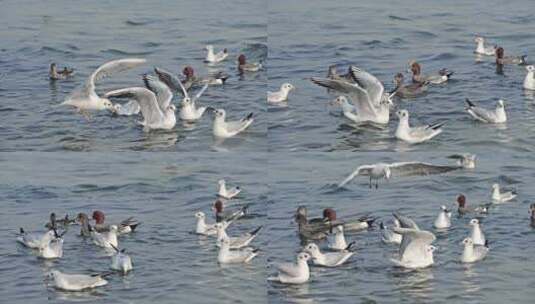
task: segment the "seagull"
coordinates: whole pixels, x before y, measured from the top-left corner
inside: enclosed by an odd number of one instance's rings
[[[437,249],[430,244],[437,238],[431,232],[407,228],[393,228],[394,232],[401,234],[403,238],[400,248],[400,260],[391,259],[395,264],[401,267],[413,269],[421,268],[425,268],[432,265],[434,263],[433,256],[433,252]]]
[[[111,110],[113,106],[112,102],[106,96],[103,98],[99,97],[95,91],[95,83],[104,78],[116,73],[131,69],[145,63],[146,59],[130,58],[121,59],[108,62],[102,65],[93,72],[88,78],[84,84],[73,91],[62,104],[72,106],[78,109],[79,112],[84,112],[90,110],[104,110],[106,109]]]
[[[288,83],[283,83],[285,84],[282,84],[279,91],[274,92],[268,91],[267,94],[267,99],[268,103],[279,103],[287,101],[288,95],[291,90],[295,89],[295,88],[292,84]]]
[[[205,60],[205,62],[210,63],[217,63],[221,62],[227,58],[229,54],[226,48],[221,51],[217,53],[214,53],[214,49],[213,45],[208,45],[206,46],[207,54]]]
[[[118,248],[118,242],[117,235],[118,227],[115,225],[111,225],[109,231],[103,232],[102,233],[95,231],[90,225],[90,235],[95,245],[106,248],[111,248],[115,247]]]
[[[411,127],[409,124],[409,114],[407,110],[400,110],[396,113],[399,118],[399,123],[395,133],[396,138],[411,144],[415,144],[424,142],[433,138],[438,135],[442,132],[442,127],[446,122],[438,122],[427,125],[415,127]]]
[[[305,247],[305,251],[311,255],[314,265],[329,267],[334,267],[339,266],[346,262],[354,253],[346,250],[338,252],[332,252],[322,253],[319,249],[317,245],[312,242]]]
[[[380,224],[380,228],[382,231],[382,241],[387,244],[401,244],[402,238],[403,237],[399,234],[394,232],[386,226],[381,222]],[[399,228],[400,226],[399,220],[395,219],[394,220],[394,226],[392,227]]]
[[[369,176],[369,187],[372,188],[372,180],[376,181],[375,187],[378,188],[378,180],[382,178],[389,180],[391,177],[402,176],[416,176],[420,175],[424,176],[444,173],[462,168],[463,167],[455,166],[433,165],[428,163],[418,162],[402,162],[386,164],[388,163],[380,163],[369,165],[364,165],[360,166],[344,180],[338,184],[338,187],[342,187],[352,180],[357,176]]]
[[[351,247],[347,244],[344,234],[344,227],[343,225],[339,225],[334,227],[334,236],[331,238],[329,240],[328,248],[335,250],[341,251],[344,250],[349,250],[347,249]]]
[[[500,185],[496,183],[492,185],[491,195],[492,201],[492,202],[496,204],[503,203],[510,201],[516,198],[517,194],[515,190],[505,192],[501,192],[500,189]]]
[[[466,153],[464,154],[455,154],[448,156],[448,158],[457,160],[457,165],[467,169],[474,169],[476,166],[476,158],[477,158],[475,154],[470,154]]]
[[[23,245],[29,248],[34,249],[38,249],[42,246],[50,241],[54,236],[54,231],[50,230],[43,234],[30,233],[26,232],[23,228],[20,228],[20,235],[18,236],[16,240]]]
[[[229,222],[234,221],[238,219],[247,215],[249,205],[247,204],[240,207],[236,210],[231,210],[225,211],[224,208],[224,204],[222,200],[218,199],[214,202],[213,209],[215,213],[216,221],[216,222],[220,222],[224,221]]]
[[[476,105],[467,98],[466,101],[467,107],[465,108],[468,113],[475,119],[482,122],[496,124],[501,123],[505,123],[507,120],[507,118],[504,106],[504,102],[502,99],[498,100],[495,110],[488,110],[480,107]]]
[[[491,204],[486,204],[475,207],[472,207],[466,206],[466,199],[465,195],[461,194],[460,193],[457,197],[456,202],[458,205],[458,211],[459,215],[463,215],[467,213],[476,213],[483,214],[488,213],[488,210]]]
[[[74,71],[73,69],[69,69],[65,66],[64,69],[60,71],[59,72],[55,63],[51,63],[49,70],[49,76],[50,80],[63,80],[68,78],[74,76]]]
[[[307,262],[311,257],[308,253],[302,252],[297,255],[296,263],[288,263],[277,265],[278,275],[274,277],[269,277],[267,281],[274,281],[287,284],[301,284],[305,283],[309,280],[310,276],[309,266]]]
[[[168,81],[162,81],[171,89],[174,87],[175,83],[179,86],[183,94],[183,98],[180,105],[179,118],[184,121],[193,122],[199,120],[205,112],[207,110],[212,108],[209,107],[197,107],[196,102],[208,88],[208,84],[204,84],[204,85],[197,93],[193,98],[190,97],[185,87],[181,81],[175,79],[174,81],[170,80],[164,76],[170,76],[170,74],[165,74],[161,69],[155,68],[155,72],[159,75],[165,75],[159,78]]]
[[[239,249],[248,246],[251,241],[255,239],[259,232],[262,228],[262,225],[252,231],[240,236],[234,237],[229,237],[226,233],[225,228],[226,230],[226,224],[222,223],[218,223],[215,225],[217,232],[217,238],[216,245],[221,248],[221,242],[225,239],[229,239],[230,243],[230,249]]]
[[[228,138],[233,137],[247,129],[251,125],[254,120],[252,111],[245,117],[238,121],[225,121],[226,117],[226,112],[222,109],[216,109],[214,112],[215,116],[213,126],[213,135],[218,138]]]
[[[428,82],[432,84],[441,84],[448,81],[451,76],[453,72],[446,69],[442,69],[438,71],[438,75],[433,75],[425,76],[421,74],[421,67],[419,63],[413,60],[409,62],[409,72],[413,73],[412,79],[413,83],[421,83]]]
[[[327,78],[318,78],[312,77],[311,81],[316,84],[336,91],[348,95],[352,102],[354,107],[350,108],[346,98],[340,98],[330,103],[342,105],[344,114],[347,118],[356,122],[370,122],[380,124],[387,124],[389,120],[389,108],[392,103],[392,95],[385,94],[383,85],[376,77],[365,71],[354,66],[350,66],[349,71],[356,83],[352,83],[342,80],[335,80]]]
[[[130,116],[139,114],[141,110],[141,108],[139,104],[136,100],[131,100],[124,104],[115,103],[110,111],[114,114],[120,116]]]
[[[461,242],[464,246],[463,252],[461,256],[461,262],[466,263],[473,263],[484,259],[489,251],[489,247],[485,244],[486,245],[476,245],[471,238],[467,237]]]
[[[523,82],[523,88],[529,90],[535,90],[535,66],[533,65],[529,65],[527,66],[526,67],[527,73]]]
[[[485,245],[486,243],[486,239],[484,234],[480,226],[479,220],[474,218],[475,219],[471,219],[470,223],[469,223],[471,227],[471,238],[474,244],[479,245]]]
[[[61,258],[63,255],[63,246],[64,240],[61,235],[58,235],[56,230],[53,230],[54,234],[54,238],[45,238],[48,240],[42,242],[40,248],[39,246],[39,251],[38,255],[45,259],[52,259]]]
[[[442,205],[440,209],[441,209],[440,213],[439,214],[435,220],[433,226],[437,229],[446,229],[451,227],[451,218],[452,212],[447,209],[446,206]]]
[[[106,93],[105,97],[127,97],[132,98],[138,102],[141,108],[141,112],[144,119],[138,123],[143,126],[143,130],[147,132],[154,129],[160,129],[169,130],[175,127],[176,122],[176,118],[175,114],[176,108],[172,103],[171,105],[172,94],[168,87],[164,83],[146,75],[144,78],[146,85],[151,87],[155,91],[140,87],[133,87],[115,90]]]
[[[103,278],[109,275],[112,273],[96,274],[89,275],[81,274],[71,274],[63,273],[58,270],[53,270],[48,273],[47,277],[54,280],[54,287],[61,290],[70,291],[78,291],[90,289],[106,285],[109,282]]]
[[[125,249],[119,250],[117,247],[113,246],[111,247],[117,252],[111,257],[111,261],[110,268],[114,270],[119,271],[124,275],[126,275],[129,271],[133,269],[132,261],[130,256],[127,254]]]
[[[258,255],[260,249],[256,249],[249,247],[242,249],[230,250],[231,242],[228,238],[224,238],[221,243],[218,254],[217,259],[220,264],[243,263],[249,263],[252,259]]]
[[[214,236],[217,235],[216,223],[211,224],[207,224],[205,220],[206,216],[203,212],[200,211],[195,214],[195,216],[197,219],[196,228],[195,232],[200,235],[210,236]],[[225,230],[232,222],[232,221],[227,222],[225,221],[221,221],[221,223],[225,226]]]
[[[396,227],[412,229],[416,230],[420,230],[419,226],[417,225],[415,221],[408,217],[396,212],[395,212],[391,214],[394,216],[395,220],[395,225]],[[397,220],[397,225],[396,223]]]
[[[130,233],[134,231],[139,226],[140,222],[134,219],[134,217],[130,217],[115,225],[119,228],[118,229],[117,234],[120,235]],[[105,224],[105,215],[103,211],[95,210],[92,215],[92,219],[96,222],[93,227],[96,231],[101,232],[111,231],[110,230],[111,225]]]
[[[495,52],[496,46],[485,46],[485,38],[478,36],[476,36],[474,40],[477,44],[476,49],[474,52],[475,54],[482,55],[491,56],[495,56]]]
[[[247,72],[256,72],[262,69],[262,67],[263,67],[261,63],[248,63],[244,54],[240,54],[238,58],[238,69],[240,73]]]
[[[229,200],[235,197],[241,192],[241,188],[239,186],[229,189],[226,188],[226,180],[222,179],[218,181],[219,188],[218,192],[218,196]]]

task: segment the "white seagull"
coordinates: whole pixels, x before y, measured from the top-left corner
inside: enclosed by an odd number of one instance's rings
[[[330,252],[322,253],[319,249],[317,245],[312,243],[305,246],[305,251],[311,255],[314,265],[329,267],[335,267],[341,265],[347,261],[354,253],[346,250],[337,252]]]
[[[428,163],[418,162],[400,162],[396,163],[380,163],[369,165],[364,165],[360,166],[349,175],[348,177],[338,184],[338,187],[342,187],[358,176],[369,176],[369,187],[372,188],[372,180],[376,181],[375,187],[378,188],[378,180],[383,178],[388,180],[392,177],[411,176],[426,176],[428,175],[444,173],[463,168],[459,166],[455,166],[433,165]]]
[[[229,239],[230,243],[230,249],[237,249],[245,247],[249,245],[251,241],[255,239],[259,232],[262,228],[262,225],[252,231],[240,236],[229,237],[226,232],[226,224],[220,222],[215,225],[217,232],[217,239],[216,244],[219,248],[221,246],[221,242],[225,239]]]
[[[230,250],[231,242],[228,238],[221,240],[221,246],[220,246],[217,258],[218,262],[222,264],[241,263],[249,263],[252,259],[258,255],[259,251],[260,250],[248,247],[243,249]]]
[[[94,244],[100,247],[109,248],[114,248],[112,247],[118,248],[118,240],[117,236],[118,228],[116,225],[111,225],[109,231],[101,232],[103,233],[98,232],[92,228],[91,227],[90,235],[92,239]]]
[[[46,259],[52,259],[61,258],[63,255],[63,247],[64,239],[54,231],[55,237],[54,237],[46,242],[41,244],[38,255],[43,258]]]
[[[479,245],[485,245],[486,243],[486,239],[484,234],[480,226],[479,220],[474,218],[475,219],[471,219],[470,223],[469,223],[471,227],[471,235],[470,237],[474,244]]]
[[[435,220],[433,226],[438,229],[446,229],[451,227],[451,220],[452,212],[445,207],[447,206],[442,205],[440,209],[441,209],[439,214]]]
[[[399,119],[399,123],[395,133],[396,138],[411,144],[415,144],[424,142],[433,138],[438,135],[442,132],[442,127],[446,122],[439,122],[427,125],[415,127],[411,127],[409,124],[409,114],[407,110],[400,110],[396,113]]]
[[[238,195],[241,191],[241,187],[237,186],[233,188],[227,189],[226,184],[226,180],[222,179],[218,181],[219,188],[218,191],[218,196],[222,197],[226,199],[231,199]]]
[[[411,269],[424,268],[430,266],[434,263],[433,252],[437,249],[430,244],[437,238],[431,232],[407,228],[394,228],[394,232],[401,234],[403,238],[400,248],[400,260],[391,259],[395,264],[402,267]]]
[[[124,104],[122,104],[118,103],[114,104],[112,109],[110,110],[113,114],[121,116],[128,116],[140,114],[141,108],[138,102],[134,100],[131,100]]]
[[[277,265],[278,275],[274,277],[269,277],[267,281],[274,281],[287,284],[301,284],[305,283],[310,279],[310,275],[309,267],[307,262],[310,258],[310,254],[302,252],[297,255],[297,259],[296,263],[288,263]]]
[[[207,224],[205,220],[206,217],[204,212],[199,211],[194,215],[197,219],[196,228],[195,232],[200,235],[210,236],[214,236],[217,235],[216,223],[211,224]],[[226,222],[228,221],[223,221],[219,223],[222,223],[226,229],[231,222],[232,224],[232,221]]]
[[[295,88],[292,84],[288,83],[283,83],[285,84],[282,84],[279,91],[274,92],[268,91],[267,94],[267,101],[270,103],[279,103],[287,101],[288,95],[291,90],[295,89]]]
[[[499,184],[496,183],[492,185],[491,196],[492,202],[496,204],[500,203],[504,203],[513,200],[517,195],[516,191],[512,190],[512,191],[501,192]]]
[[[225,121],[226,117],[226,112],[222,109],[215,109],[214,112],[215,116],[213,124],[213,135],[218,138],[228,138],[233,137],[248,128],[254,120],[253,113],[250,113],[245,117],[238,121]]]
[[[329,236],[328,242],[329,240],[328,248],[341,251],[344,250],[348,250],[353,243],[348,244],[346,241],[344,234],[344,229],[343,225],[338,225],[333,228],[334,232],[334,236],[330,237]]]
[[[385,224],[381,222],[380,224],[380,228],[382,232],[382,241],[387,244],[401,244],[402,239],[402,235],[399,234],[392,231],[389,227],[384,225]],[[395,219],[394,220],[394,228],[399,228],[400,226],[399,220]]]
[[[48,273],[47,277],[54,280],[54,287],[61,290],[70,291],[80,291],[94,288],[106,285],[109,282],[103,278],[110,273],[102,274],[95,274],[91,275],[79,274],[71,274],[63,273],[58,270],[53,270]]]
[[[485,245],[475,245],[472,239],[468,237],[464,239],[462,243],[464,246],[463,252],[461,256],[461,262],[466,263],[473,263],[481,260],[485,258],[489,250],[489,248]]]
[[[196,102],[208,88],[208,84],[205,84],[197,93],[193,98],[189,96],[187,90],[184,86],[180,80],[176,80],[171,84],[178,84],[181,89],[183,94],[183,98],[180,105],[179,118],[184,121],[193,122],[199,120],[205,112],[207,110],[212,108],[209,107],[197,107]],[[157,74],[166,76],[171,74],[166,74],[165,70],[162,74],[162,69],[154,68]],[[168,88],[173,88],[169,85],[170,81],[165,82]]]
[[[116,247],[112,246],[116,253],[111,257],[111,261],[110,268],[117,271],[121,272],[122,274],[126,274],[133,269],[133,266],[131,257],[127,254],[126,253],[125,249],[120,250]]]
[[[507,118],[504,106],[504,102],[502,99],[498,100],[495,110],[488,110],[480,107],[476,105],[468,99],[466,99],[466,105],[467,103],[466,111],[475,119],[482,122],[496,124],[501,123],[505,123],[507,120]]]
[[[213,45],[208,45],[206,46],[207,54],[205,60],[205,62],[210,63],[217,63],[221,62],[227,58],[229,54],[226,48],[221,51],[217,53],[214,52],[214,48]]]
[[[523,84],[523,88],[529,90],[535,90],[535,66],[533,65],[530,65],[526,66],[527,73],[524,80]]]
[[[483,37],[477,36],[476,36],[474,40],[477,44],[476,49],[474,52],[475,54],[482,55],[491,56],[495,56],[495,51],[496,47],[490,46],[485,46],[485,40]]]
[[[376,77],[365,71],[351,65],[348,72],[356,83],[351,83],[344,80],[339,80],[324,78],[311,78],[311,81],[321,86],[340,92],[349,96],[355,108],[347,107],[348,103],[344,102],[344,99],[339,98],[334,103],[342,105],[345,116],[350,119],[356,122],[370,122],[380,124],[387,124],[389,120],[389,108],[392,103],[392,96],[385,94],[383,85]],[[352,113],[352,115],[347,114]]]
[[[43,234],[31,233],[26,232],[23,228],[20,228],[20,234],[17,238],[17,242],[18,242],[27,247],[33,249],[38,249],[42,246],[46,244],[51,240],[52,240],[55,234],[53,230],[50,230]]]
[[[145,63],[146,59],[130,58],[121,59],[108,62],[102,65],[92,73],[81,87],[79,87],[72,92],[62,104],[72,106],[77,108],[80,113],[89,110],[104,110],[106,109],[111,110],[114,106],[107,97],[103,98],[99,97],[95,91],[95,83],[104,78],[116,73],[131,69]]]

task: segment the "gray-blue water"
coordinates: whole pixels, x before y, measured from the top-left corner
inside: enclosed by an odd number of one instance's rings
[[[528,54],[528,61],[535,61],[533,4],[529,0],[469,2],[463,1],[321,1],[317,0],[225,1],[121,1],[90,3],[58,0],[50,2],[26,1],[0,1],[0,137],[0,200],[2,207],[0,214],[0,298],[7,303],[73,302],[166,303],[531,303],[534,296],[533,262],[535,233],[529,225],[528,208],[534,197],[534,94],[521,89],[525,68],[508,65],[502,75],[497,75],[492,58],[475,62],[473,35],[479,34],[504,47],[507,54]],[[491,245],[488,259],[467,267],[458,262],[462,239],[468,235],[470,217],[453,218],[453,229],[437,235],[434,267],[409,273],[393,266],[390,261],[397,249],[381,243],[378,229],[347,236],[356,242],[357,253],[344,266],[333,269],[311,267],[311,281],[298,287],[267,283],[265,278],[276,273],[274,263],[293,261],[300,246],[292,216],[298,205],[307,205],[311,216],[318,217],[325,206],[335,208],[340,218],[369,213],[387,222],[395,209],[413,217],[423,228],[429,230],[441,204],[452,205],[456,195],[464,192],[470,204],[488,202],[492,183],[516,188],[520,196],[511,203],[493,208],[481,221]],[[211,136],[211,116],[206,116],[191,129],[178,124],[172,131],[144,133],[134,118],[116,117],[96,112],[90,122],[72,110],[56,106],[101,63],[123,57],[145,57],[149,64],[107,79],[96,85],[99,92],[127,86],[142,86],[141,75],[158,66],[178,73],[185,65],[192,65],[200,75],[208,73],[203,48],[207,43],[229,48],[231,58],[219,66],[232,75],[225,86],[208,88],[200,103],[225,108],[233,119],[252,111],[258,115],[249,131],[218,145]],[[45,272],[55,267],[68,272],[107,271],[109,259],[104,252],[76,235],[76,226],[66,234],[64,259],[46,263],[13,241],[20,226],[39,232],[50,212],[75,214],[97,209],[104,210],[113,221],[134,215],[143,222],[136,233],[119,240],[133,257],[135,270],[125,277],[111,276],[109,285],[94,291],[77,293],[59,292],[43,282]],[[390,91],[394,74],[406,70],[410,59],[419,59],[425,74],[445,67],[456,72],[449,84],[431,87],[426,95],[409,101],[397,101],[387,128],[380,129],[353,125],[340,116],[340,110],[326,105],[334,96],[304,78],[326,75],[328,65],[338,64],[340,72],[352,63],[376,75]],[[199,209],[210,215],[218,178],[224,177],[245,189],[237,203],[250,203],[253,215],[231,227],[230,233],[243,233],[261,224],[266,227],[253,244],[263,251],[250,265],[218,266],[213,241],[191,234]],[[452,163],[445,156],[465,151],[478,155],[477,168],[429,177],[395,178],[370,191],[366,178],[358,178],[341,191],[332,187],[360,164],[418,160],[442,164]],[[396,109],[409,109],[412,124],[447,119],[443,134],[421,145],[405,145],[394,139]],[[501,127],[476,123],[463,111],[466,96],[486,107],[493,107],[498,98],[504,98],[509,121]],[[237,76],[235,57],[242,52],[261,60],[267,47],[266,70],[241,77]],[[285,81],[295,85],[287,107],[266,106],[265,90],[275,90]],[[52,62],[77,68],[76,77],[50,84],[47,75],[48,64]]]

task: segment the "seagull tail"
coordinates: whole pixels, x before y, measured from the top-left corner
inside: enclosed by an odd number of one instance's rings
[[[429,125],[428,128],[435,130],[440,129],[445,123],[446,125],[447,120],[445,120],[443,121],[435,122]]]

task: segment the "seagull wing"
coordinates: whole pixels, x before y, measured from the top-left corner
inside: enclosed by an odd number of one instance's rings
[[[131,87],[122,89],[111,91],[105,94],[106,97],[127,97],[131,98],[135,100],[139,103],[141,110],[143,116],[145,120],[145,124],[150,124],[164,120],[164,115],[159,105],[155,94],[151,91],[145,88],[139,87]]]
[[[350,66],[349,71],[355,81],[365,90],[366,90],[370,97],[371,102],[374,106],[378,106],[382,98],[384,92],[384,88],[382,84],[376,77],[365,71],[359,68],[354,66]]]
[[[356,176],[361,175],[365,176],[370,174],[371,170],[376,166],[372,165],[363,165],[361,166],[360,166],[349,175],[348,177],[338,184],[338,187],[342,187],[355,178]]]
[[[143,80],[146,88],[153,92],[156,95],[157,101],[162,111],[165,111],[169,106],[173,97],[173,95],[170,89],[166,84],[155,77],[150,75],[144,75]]]
[[[156,67],[154,70],[160,81],[164,82],[173,92],[182,92],[182,93],[184,97],[188,97],[187,91],[185,87],[183,85],[180,79],[179,79],[171,73],[165,70]]]
[[[416,162],[400,162],[398,163],[393,163],[389,165],[391,172],[392,176],[411,176],[439,174],[459,169],[459,166],[455,166],[433,165],[428,163]]]

